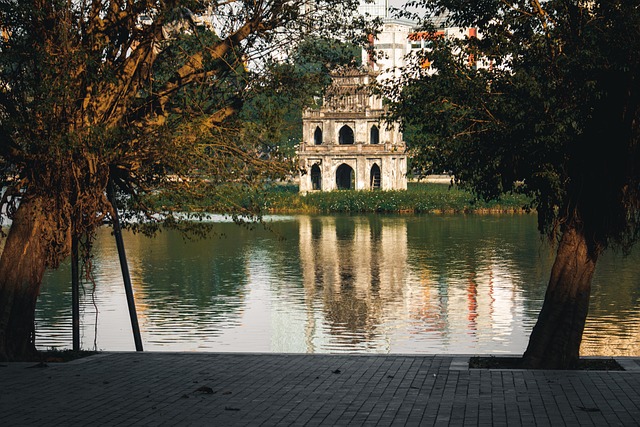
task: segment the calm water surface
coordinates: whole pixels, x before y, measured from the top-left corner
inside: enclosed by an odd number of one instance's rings
[[[153,239],[125,233],[125,242],[145,350],[326,353],[522,353],[540,308],[554,254],[537,234],[535,216],[285,216],[269,218],[270,231],[257,227],[253,231],[222,220],[217,225],[218,236],[199,241],[185,241],[175,232],[163,232]],[[582,350],[583,355],[640,355],[640,250],[626,258],[610,252],[601,259],[593,285],[592,302]],[[115,245],[108,228],[99,234],[93,262],[95,284],[85,282],[81,300],[82,348],[106,350],[135,350]],[[37,309],[37,342],[40,348],[71,347],[71,319],[70,270],[68,265],[47,274]]]

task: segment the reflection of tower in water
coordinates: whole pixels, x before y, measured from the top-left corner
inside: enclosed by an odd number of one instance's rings
[[[384,321],[385,313],[393,312],[395,317],[403,317],[404,303],[405,268],[407,255],[407,238],[405,222],[395,220],[387,222],[384,218],[370,217],[300,217],[300,255],[307,308],[307,352],[314,352],[316,344],[330,348],[332,342],[339,342],[342,349],[352,350],[388,347],[387,340],[382,338],[378,326]]]

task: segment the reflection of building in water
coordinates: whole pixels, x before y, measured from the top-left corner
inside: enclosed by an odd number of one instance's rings
[[[387,223],[384,219],[372,217],[331,217],[315,218],[306,216],[300,218],[300,258],[307,302],[307,352],[314,352],[317,345],[331,347],[331,340],[336,340],[352,350],[361,346],[372,349],[388,346],[387,339],[376,328],[381,324],[386,312],[393,312],[393,318],[404,318],[404,291],[407,248],[406,224],[397,220]]]
[[[420,261],[415,263],[416,253],[429,248],[418,247],[409,252],[406,221],[371,217],[300,217],[300,259],[307,304],[306,351],[356,351],[360,349],[371,351],[413,352],[417,351],[457,353],[496,352],[504,345],[504,352],[513,353],[513,347],[525,349],[529,326],[515,269],[507,258],[490,246],[483,247],[481,251],[460,248],[437,260],[427,257],[419,257]],[[395,325],[403,325],[397,331]]]
[[[524,300],[518,287],[513,266],[507,265],[506,261],[488,247],[483,252],[474,252],[467,260],[462,252],[449,259],[445,265],[421,266],[429,274],[422,274],[419,286],[412,285],[412,316],[417,320],[415,333],[420,334],[427,332],[439,337],[449,353],[490,352],[500,352],[491,350],[503,342],[507,353],[514,346],[524,348],[528,335],[523,304]],[[519,338],[521,342],[515,343]]]

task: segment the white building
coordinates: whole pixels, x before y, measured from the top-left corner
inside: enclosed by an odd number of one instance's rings
[[[378,73],[380,79],[391,77],[399,72],[399,68],[407,64],[408,55],[417,51],[429,49],[428,42],[435,37],[441,36],[451,38],[477,37],[477,32],[475,28],[447,27],[445,17],[434,18],[433,23],[436,29],[435,33],[416,31],[416,23],[412,21],[384,17],[381,31],[376,37],[372,37],[370,41],[376,54],[372,55],[367,51],[363,49],[362,62],[370,69]]]
[[[407,161],[406,148],[397,124],[389,126],[381,121],[384,110],[381,98],[372,95],[367,87],[376,74],[368,71],[353,69],[347,69],[333,73],[333,84],[328,90],[322,107],[317,110],[306,110],[303,114],[303,140],[297,153],[301,172],[299,188],[302,193],[313,191],[329,191],[339,189],[372,190],[405,190],[407,185],[406,180]]]
[[[371,2],[367,2],[362,0],[358,8],[358,13],[364,16],[369,16],[375,18],[379,17],[382,18],[387,18],[389,13],[389,0],[374,0]]]
[[[363,70],[342,70],[333,74],[333,83],[320,109],[303,111],[303,138],[298,151],[300,175],[300,192],[327,191],[338,189],[373,190],[403,190],[407,188],[406,174],[407,170],[406,146],[397,124],[390,125],[383,121],[385,110],[381,98],[372,95],[367,87],[372,80],[390,77],[406,64],[406,60],[411,51],[428,49],[427,43],[435,34],[416,32],[414,22],[388,18],[388,0],[374,0],[374,3],[362,3],[359,9],[360,13],[375,17],[383,18],[383,27],[380,33],[370,39],[375,55],[363,49]],[[456,37],[476,36],[475,29],[445,28],[443,18],[435,36]]]

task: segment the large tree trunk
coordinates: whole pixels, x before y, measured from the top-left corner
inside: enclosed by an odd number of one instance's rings
[[[45,269],[46,256],[42,240],[44,228],[46,224],[43,208],[43,200],[39,198],[24,198],[21,203],[14,217],[0,260],[0,360],[23,360],[36,354],[35,341],[35,326],[34,322],[36,303]]]
[[[532,332],[527,349],[523,357],[524,365],[529,368],[550,369],[570,369],[578,363],[580,345],[588,311],[592,276],[593,276],[598,256],[590,253],[585,237],[582,232],[574,227],[567,227],[564,231],[560,242],[542,308],[537,322]]]

